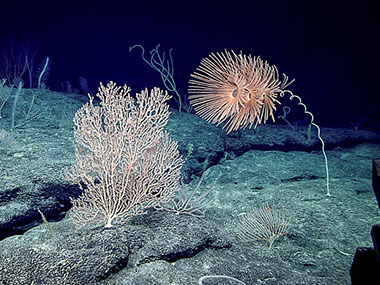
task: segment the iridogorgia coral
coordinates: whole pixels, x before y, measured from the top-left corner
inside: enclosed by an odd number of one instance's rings
[[[305,104],[303,104],[301,98],[290,91],[285,89],[294,81],[288,81],[288,76],[284,75],[281,82],[276,66],[272,65],[258,57],[252,57],[251,55],[237,54],[233,51],[230,52],[226,50],[222,53],[211,53],[208,57],[203,59],[195,72],[191,74],[192,78],[189,82],[190,103],[194,106],[195,112],[202,118],[211,123],[218,125],[224,123],[223,128],[229,133],[243,128],[255,126],[266,122],[270,116],[274,122],[274,117],[273,113],[276,109],[276,104],[280,104],[278,97],[283,97],[287,92],[290,96],[290,100],[297,99],[299,105],[304,108],[304,112],[310,116],[310,125],[316,127],[317,131],[317,136],[322,144],[322,151],[325,161],[326,175],[327,195],[330,195],[329,184],[329,175],[327,157],[324,148],[324,142],[320,135],[320,129],[318,125],[314,123],[314,117],[312,113],[308,111]]]

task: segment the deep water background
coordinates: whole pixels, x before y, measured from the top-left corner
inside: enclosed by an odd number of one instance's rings
[[[7,86],[0,88],[1,113],[0,130],[0,283],[13,284],[179,284],[196,284],[201,276],[212,274],[224,274],[236,277],[248,284],[350,284],[349,270],[357,247],[373,247],[370,232],[372,225],[379,223],[379,208],[372,189],[372,159],[379,157],[380,150],[378,66],[379,28],[377,1],[308,1],[304,0],[230,1],[5,1],[0,1],[0,72],[6,58],[1,48],[13,41],[21,46],[29,41],[39,45],[35,61],[36,66],[48,55],[52,64],[46,89],[32,89],[26,84],[18,95]],[[89,98],[76,92],[62,92],[61,83],[69,80],[73,88],[79,88],[78,77],[84,77],[88,82],[90,91],[93,95],[101,82],[115,81],[119,86],[125,83],[131,86],[133,95],[144,88],[163,87],[159,74],[142,60],[140,50],[128,51],[135,43],[146,47],[146,55],[160,43],[160,53],[173,48],[174,76],[180,94],[187,94],[189,76],[198,66],[202,58],[225,49],[261,56],[295,81],[288,89],[301,96],[321,127],[328,159],[331,196],[326,195],[327,172],[316,129],[308,130],[309,117],[295,103],[284,99],[276,114],[276,124],[264,124],[255,129],[242,130],[228,134],[218,126],[207,123],[197,115],[176,111],[174,101],[167,129],[186,161],[182,169],[184,188],[194,193],[202,173],[205,177],[194,197],[196,203],[207,192],[203,218],[150,210],[147,215],[136,216],[127,223],[109,230],[93,225],[81,232],[76,230],[70,217],[72,204],[69,199],[80,197],[82,190],[64,179],[65,170],[75,163],[73,115]],[[242,216],[266,202],[283,210],[292,217],[288,234],[281,236],[271,250],[262,241],[242,242],[238,237],[237,226]],[[285,105],[293,108],[287,119],[292,125],[279,118]],[[47,227],[40,212],[44,215],[51,228]],[[13,113],[17,127],[12,129]],[[31,116],[24,113],[32,108]]]
[[[379,63],[379,23],[377,1],[308,1],[286,0],[247,1],[108,1],[2,1],[0,16],[0,41],[4,43],[13,37],[20,39],[31,38],[39,44],[38,57],[51,56],[52,68],[47,86],[52,90],[58,90],[62,81],[69,80],[74,87],[78,84],[78,76],[87,78],[90,89],[95,91],[101,82],[115,81],[120,85],[126,83],[136,92],[146,87],[163,86],[158,73],[141,60],[140,51],[129,52],[129,47],[138,44],[143,45],[148,52],[159,44],[162,52],[173,48],[174,74],[178,89],[181,94],[186,94],[190,76],[202,59],[211,53],[231,49],[248,54],[257,55],[277,66],[280,72],[296,79],[289,89],[300,95],[321,125],[352,127],[351,122],[359,122],[369,111],[373,110],[369,117],[361,124],[360,128],[379,129],[379,88],[376,83]]]

